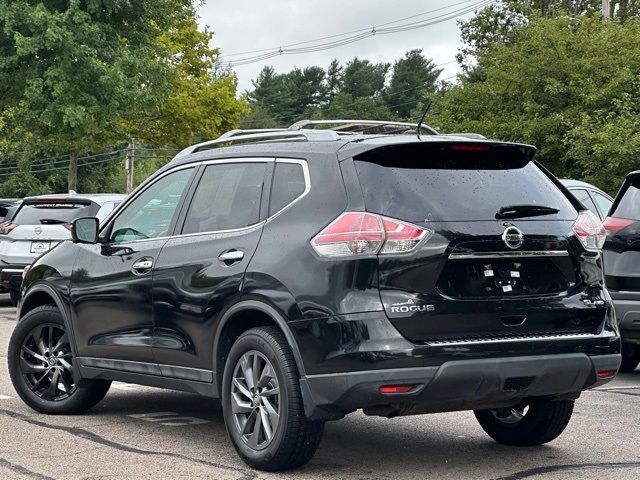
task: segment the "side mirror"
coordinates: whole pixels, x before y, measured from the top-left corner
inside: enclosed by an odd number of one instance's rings
[[[71,230],[73,242],[77,243],[94,244],[98,241],[99,220],[94,217],[84,217],[75,220],[72,224],[72,228]]]

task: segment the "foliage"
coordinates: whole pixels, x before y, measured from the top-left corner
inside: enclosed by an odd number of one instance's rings
[[[510,42],[493,45],[477,52],[477,63],[483,78],[463,78],[462,83],[450,89],[439,104],[436,122],[444,131],[465,131],[478,132],[493,138],[530,143],[539,147],[538,158],[559,176],[587,179],[614,194],[626,172],[640,167],[640,104],[637,100],[640,96],[640,23],[637,19],[603,22],[598,18],[563,16],[555,18],[533,17],[515,32]]]

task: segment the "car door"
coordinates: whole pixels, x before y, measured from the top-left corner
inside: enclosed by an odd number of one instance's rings
[[[224,309],[239,298],[245,271],[260,238],[267,209],[263,202],[274,163],[273,159],[256,158],[212,161],[204,165],[193,194],[179,222],[180,234],[168,240],[157,260],[153,277],[153,293],[155,328],[154,347],[155,359],[165,376],[212,381],[212,348],[216,322]]]
[[[151,347],[153,328],[152,303],[152,270],[159,253],[173,229],[184,194],[195,172],[194,167],[176,169],[161,176],[133,197],[111,220],[101,232],[101,242],[91,245],[79,245],[80,251],[72,274],[70,288],[70,305],[78,356],[99,359],[117,359],[138,362],[153,362]]]

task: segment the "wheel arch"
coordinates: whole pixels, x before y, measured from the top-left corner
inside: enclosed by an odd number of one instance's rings
[[[55,305],[59,311],[62,317],[67,331],[70,335],[70,343],[74,356],[76,352],[75,343],[75,338],[69,316],[68,312],[60,295],[53,287],[45,283],[37,283],[30,286],[20,303],[17,318],[18,322],[28,313],[38,307],[49,304]]]
[[[226,357],[234,341],[245,331],[256,326],[274,325],[280,329],[285,337],[293,353],[299,374],[301,378],[305,376],[304,366],[298,345],[283,315],[270,305],[257,300],[246,300],[235,304],[226,311],[220,321],[214,338],[213,351],[213,371],[219,387],[221,381]]]

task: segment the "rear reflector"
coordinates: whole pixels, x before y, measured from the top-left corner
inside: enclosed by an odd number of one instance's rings
[[[617,371],[615,370],[603,370],[597,372],[597,377],[600,379],[607,379],[612,378],[616,375]]]
[[[345,212],[338,217],[313,238],[311,242],[312,246],[317,253],[324,257],[338,257],[373,254],[393,254],[406,253],[414,250],[419,243],[433,233],[431,230],[398,220],[384,217],[366,212]]]
[[[384,394],[388,394],[407,393],[411,391],[414,387],[414,385],[388,385],[379,387],[379,391]]]
[[[578,217],[572,228],[572,231],[582,244],[585,249],[589,251],[600,251],[604,245],[606,238],[606,229],[596,215],[589,211],[581,211]]]
[[[608,217],[604,220],[603,224],[606,230],[613,233],[620,231],[626,228],[637,221],[635,220],[622,218]]]

